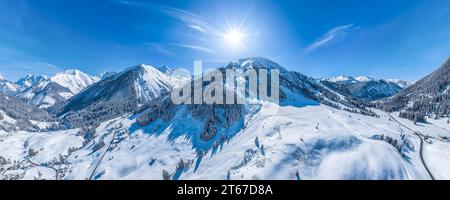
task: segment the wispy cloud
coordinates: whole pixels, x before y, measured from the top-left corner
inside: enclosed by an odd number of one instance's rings
[[[212,54],[216,54],[215,51],[212,50],[208,48],[202,46],[187,44],[174,43],[171,45],[193,50],[200,51]]]
[[[338,26],[330,30],[313,43],[311,44],[303,50],[303,55],[306,55],[328,44],[333,41],[343,37],[344,36],[348,34],[351,30],[355,30],[359,28],[351,24],[348,25]]]
[[[200,26],[196,25],[188,25],[189,27],[200,32],[204,33],[207,31],[205,29]]]
[[[138,8],[143,9],[149,12],[166,15],[166,16],[174,18],[184,23],[188,27],[194,30],[204,33],[209,32],[214,30],[203,17],[192,12],[185,10],[177,8],[159,5],[148,3],[135,2],[131,1],[119,0],[121,1],[114,0],[114,2],[124,5],[129,6],[133,6]]]
[[[156,43],[143,43],[147,46],[151,49],[151,50],[156,51],[163,54],[171,56],[175,56],[176,54],[173,52],[167,49],[160,44]]]

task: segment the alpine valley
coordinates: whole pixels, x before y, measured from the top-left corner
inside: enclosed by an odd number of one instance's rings
[[[75,180],[136,179],[162,179],[166,180],[197,179],[277,179],[288,180],[335,179],[450,179],[450,59],[431,74],[413,83],[396,79],[377,79],[365,76],[356,77],[344,76],[325,78],[313,78],[296,71],[292,71],[266,58],[252,57],[231,62],[217,69],[221,71],[228,69],[279,69],[279,111],[268,115],[271,103],[260,99],[256,103],[234,104],[174,104],[170,97],[172,89],[194,81],[189,73],[167,67],[156,67],[143,64],[129,67],[117,73],[107,72],[92,76],[75,69],[63,71],[50,77],[30,74],[14,83],[0,76],[0,179],[14,180],[41,179]],[[205,88],[212,83],[202,82]]]

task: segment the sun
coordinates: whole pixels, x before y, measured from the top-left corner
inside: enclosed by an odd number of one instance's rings
[[[224,38],[226,45],[234,50],[236,50],[241,49],[244,45],[245,34],[238,29],[230,29],[225,33],[224,34]]]

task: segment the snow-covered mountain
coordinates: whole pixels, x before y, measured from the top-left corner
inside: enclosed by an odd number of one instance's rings
[[[408,82],[396,79],[392,79],[388,80],[380,79],[379,80],[366,76],[361,76],[354,78],[350,76],[339,76],[325,79],[321,79],[321,82],[336,91],[340,93],[348,96],[352,96],[359,99],[371,101],[382,99],[387,97],[391,97],[410,85]]]
[[[382,103],[382,107],[389,111],[403,111],[407,113],[405,117],[412,119],[417,117],[418,114],[425,116],[434,115],[438,117],[450,116],[450,57],[445,63],[431,74],[416,82],[411,86],[407,88],[393,97],[388,99]]]
[[[71,69],[73,70],[67,70],[63,72],[59,73],[58,73],[50,78],[51,81],[57,83],[62,86],[69,89],[73,94],[76,94],[85,88],[91,85],[95,82],[95,78],[87,74],[75,69]]]
[[[361,104],[351,98],[335,92],[317,80],[296,72],[287,70],[272,61],[261,58],[249,58],[233,62],[219,70],[227,68],[254,69],[280,69],[281,102],[278,112],[270,114],[270,103],[261,101],[257,104],[208,105],[204,104],[190,105],[173,105],[167,93],[162,92],[155,96],[148,92],[157,87],[170,90],[171,77],[155,68],[142,65],[136,66],[94,84],[74,97],[84,106],[66,112],[62,117],[68,120],[97,118],[123,108],[117,102],[138,102],[141,98],[141,108],[123,112],[108,119],[102,119],[92,126],[49,132],[32,133],[22,131],[11,134],[0,131],[0,156],[5,161],[0,164],[0,169],[9,173],[0,173],[0,179],[101,179],[272,179],[295,180],[322,179],[431,179],[430,173],[437,179],[450,179],[450,171],[446,162],[450,147],[447,135],[441,135],[445,121],[431,119],[431,123],[416,126],[410,122],[372,108],[374,115],[366,114],[367,108],[360,108]],[[428,143],[422,142],[418,132],[427,134]],[[110,106],[98,106],[108,102],[115,102]],[[76,107],[75,100],[71,100],[71,105]]]
[[[65,116],[66,121],[72,125],[86,121],[93,118],[97,122],[119,115],[136,110],[141,105],[149,102],[164,93],[168,93],[174,85],[174,79],[166,74],[151,66],[142,64],[128,68],[121,72],[100,81],[73,97],[62,110],[60,114],[70,114]],[[96,117],[86,120],[82,115],[78,117],[79,113],[85,113]],[[69,115],[72,113],[78,113],[75,115]]]
[[[97,82],[106,78],[113,76],[113,75],[117,74],[117,72],[107,71],[103,72],[102,72],[98,74],[94,77],[95,82]]]
[[[326,78],[322,79],[322,81],[326,81],[334,83],[355,83],[359,81],[354,78],[350,76],[340,75],[342,76],[333,77],[329,78]]]
[[[173,84],[179,86],[184,84],[192,79],[192,76],[189,71],[186,70],[181,68],[172,68],[165,66],[161,66],[163,67],[157,67],[158,70],[171,77]]]
[[[68,70],[59,73],[49,78],[45,76],[28,76],[18,81],[24,86],[25,89],[16,95],[16,97],[23,100],[31,105],[36,106],[40,108],[47,109],[50,111],[55,112],[65,104],[67,100],[85,88],[91,85],[95,82],[94,78],[78,70]]]
[[[353,78],[359,82],[366,82],[373,81],[376,79],[366,76],[360,76]]]
[[[49,79],[47,79],[36,83],[18,94],[16,97],[26,102],[31,105],[44,109],[48,109],[53,110],[57,108],[51,108],[54,106],[59,107],[63,105],[68,99],[74,95],[71,90],[60,85],[54,82]]]
[[[0,131],[12,132],[20,130],[35,131],[41,130],[39,126],[37,126],[38,122],[52,121],[52,117],[45,111],[35,107],[27,104],[19,100],[14,97],[3,95],[5,94],[0,93]]]
[[[190,76],[182,73],[175,73],[179,70],[172,70],[163,72],[149,65],[138,65],[129,68],[115,75],[100,81],[71,98],[59,113],[63,118],[66,125],[70,127],[76,127],[97,124],[111,118],[138,110],[140,106],[144,106],[151,101],[163,95],[168,95],[171,89],[175,86],[185,82],[190,79]],[[280,92],[283,102],[295,103],[300,105],[306,103],[315,102],[355,112],[372,115],[371,111],[366,109],[364,104],[355,100],[341,95],[329,89],[316,80],[297,72],[290,72],[272,61],[262,58],[250,58],[233,62],[221,69],[230,68],[240,68],[244,69],[253,68],[275,68],[280,69],[281,75],[280,83],[282,87]]]
[[[11,82],[4,78],[5,77],[0,76],[0,93],[2,93],[9,96],[13,96],[19,92],[21,91],[22,87],[19,85]]]
[[[233,137],[235,133],[239,132],[244,126],[245,118],[251,118],[254,114],[259,112],[264,105],[270,105],[270,102],[261,101],[253,105],[248,102],[244,105],[237,104],[211,105],[204,104],[182,105],[175,105],[171,100],[169,93],[152,101],[141,109],[143,112],[137,115],[136,121],[141,126],[164,126],[161,124],[176,124],[181,127],[189,127],[187,132],[181,133],[171,133],[177,135],[182,133],[195,142],[194,147],[199,151],[204,151],[216,144],[227,138]],[[289,71],[272,61],[264,58],[253,57],[233,62],[223,68],[219,68],[220,72],[226,69],[242,69],[245,71],[251,69],[278,69],[280,73],[280,105],[298,107],[325,105],[335,108],[376,117],[374,113],[364,107],[364,105],[343,96],[337,94],[324,86],[316,80],[294,71]],[[207,88],[210,83],[206,83],[203,87]],[[163,119],[162,123],[159,119]]]
[[[396,84],[402,88],[404,89],[412,85],[414,83],[398,79],[386,79],[386,81],[391,82]]]
[[[429,119],[429,123],[416,125],[412,122],[396,117],[398,113],[389,114],[377,109],[366,107],[364,103],[332,88],[321,81],[294,71],[289,71],[271,60],[253,57],[232,62],[218,70],[233,69],[280,69],[280,106],[278,112],[270,112],[272,102],[247,100],[245,104],[201,104],[175,105],[171,100],[169,92],[180,79],[175,70],[164,70],[145,65],[134,66],[91,85],[70,99],[59,115],[64,130],[45,132],[0,130],[0,179],[91,179],[256,179],[285,179],[289,180],[320,179],[432,179],[450,179],[450,171],[447,164],[450,148],[445,119]],[[11,121],[12,115],[0,112],[0,122]],[[371,82],[376,81],[360,77],[353,80],[359,82]],[[207,87],[212,83],[204,82],[202,87]],[[16,104],[9,101],[0,105]],[[1,110],[12,108],[4,106]]]
[[[20,79],[16,82],[16,84],[21,86],[21,87],[25,88],[25,89],[34,85],[35,84],[44,80],[48,80],[49,78],[49,77],[42,75],[34,76],[36,75],[29,74],[25,77]]]

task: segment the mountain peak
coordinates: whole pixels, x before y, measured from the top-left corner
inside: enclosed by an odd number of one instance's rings
[[[83,73],[84,72],[82,72],[77,69],[69,69],[67,70],[66,70],[62,72],[58,73],[59,74],[71,75],[75,75]]]
[[[75,94],[79,92],[83,89],[90,85],[92,85],[95,81],[94,77],[91,76],[79,70],[75,69],[70,69],[63,72],[59,73],[49,79],[52,79],[50,80],[57,83],[62,86],[67,88]]]
[[[412,85],[412,83],[410,82],[399,79],[386,79],[386,81],[392,83],[396,84],[402,88],[403,88],[403,89],[408,87]]]
[[[351,76],[341,75],[340,76],[323,79],[329,82],[337,83],[338,82],[350,82],[354,83],[359,81],[357,80]]]
[[[139,64],[127,68],[121,72],[109,78],[100,80],[95,84],[87,88],[74,96],[65,106],[62,112],[66,113],[70,111],[76,111],[84,109],[92,109],[92,107],[107,105],[115,105],[115,111],[108,115],[102,115],[101,118],[106,118],[120,114],[130,109],[135,109],[138,104],[143,104],[147,103],[163,94],[167,93],[173,86],[173,79],[169,76],[152,66],[144,64]],[[120,105],[116,105],[115,104],[120,101]]]
[[[150,65],[144,64],[137,64],[139,65],[134,65],[130,67],[127,68],[120,73],[121,74],[132,71],[140,71],[148,69],[154,69],[156,68]]]
[[[237,61],[235,61],[231,63],[226,67],[229,68],[234,68],[249,69],[253,68],[260,69],[279,69],[281,73],[282,72],[286,72],[287,70],[283,67],[277,63],[269,59],[261,57],[250,57],[246,58],[240,59]]]
[[[129,73],[133,74],[137,74],[141,75],[146,74],[154,74],[154,76],[159,76],[164,73],[162,72],[158,69],[150,65],[144,64],[138,64],[140,65],[135,65],[127,68],[114,76],[119,77],[125,74],[129,74]]]
[[[15,83],[21,86],[28,87],[29,87],[43,80],[47,80],[48,78],[48,77],[43,75],[39,75],[37,76],[29,73],[23,78],[20,79]]]
[[[115,75],[116,73],[117,75],[117,72],[111,71],[106,71],[102,72],[96,75],[95,77],[96,81],[99,81],[110,77]]]
[[[375,79],[368,76],[359,76],[354,79],[360,82],[363,82],[374,81]]]
[[[165,66],[158,67],[157,69],[164,73],[169,73],[169,74],[173,72],[174,70],[173,69],[169,67],[164,65]]]

